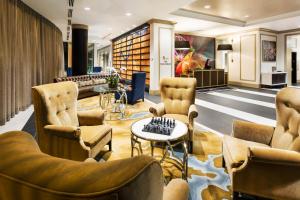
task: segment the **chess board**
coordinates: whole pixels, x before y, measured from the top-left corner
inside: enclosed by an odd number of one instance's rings
[[[149,123],[144,125],[144,126],[142,130],[143,132],[147,132],[152,133],[166,135],[170,136],[172,133],[176,125],[175,119],[173,119],[162,117],[153,117]]]

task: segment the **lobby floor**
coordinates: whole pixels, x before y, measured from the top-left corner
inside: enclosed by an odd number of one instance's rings
[[[196,121],[195,125],[199,127],[221,135],[225,134],[229,135],[232,131],[232,122],[236,119],[243,120],[274,126],[276,122],[275,101],[275,97],[278,89],[256,89],[235,87],[231,87],[231,89],[223,89],[204,92],[197,92],[196,99],[196,103],[199,115]],[[32,114],[33,109],[32,107],[22,114],[14,118],[4,126],[0,127],[0,133],[14,129],[21,130],[25,124],[24,130],[33,133],[35,132],[33,124],[34,122],[34,118]],[[160,96],[152,96],[147,93],[145,95],[146,100],[155,103],[160,103]]]
[[[231,87],[231,89],[226,89],[214,90],[206,92],[202,92],[198,91],[196,97],[196,104],[199,114],[196,120],[196,126],[199,126],[203,128],[219,134],[225,134],[230,135],[232,131],[232,124],[233,120],[244,120],[257,123],[274,126],[276,125],[275,97],[278,90],[261,89],[243,88]],[[147,92],[146,99],[152,102],[159,103],[161,97],[149,95]]]

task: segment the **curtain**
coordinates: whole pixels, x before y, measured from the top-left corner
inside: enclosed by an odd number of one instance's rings
[[[54,77],[63,76],[63,46],[62,33],[56,26],[19,0],[0,0],[0,125],[2,125],[17,113],[27,108],[31,103],[31,87],[37,85],[53,82]]]

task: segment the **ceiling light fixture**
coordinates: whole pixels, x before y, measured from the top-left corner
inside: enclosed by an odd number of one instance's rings
[[[248,15],[243,16],[246,18],[247,18],[251,17]]]
[[[129,12],[124,15],[129,16],[133,15],[131,14],[133,13],[129,13]]]
[[[84,10],[89,11],[92,9],[89,7],[85,7]]]
[[[211,7],[211,5],[205,5],[204,8],[206,9],[210,9]]]

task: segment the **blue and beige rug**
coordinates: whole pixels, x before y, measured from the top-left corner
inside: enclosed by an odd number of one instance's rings
[[[190,200],[213,200],[230,199],[230,180],[228,175],[222,166],[221,143],[221,138],[213,133],[196,130],[194,137],[194,154],[190,154],[188,161],[189,165],[188,174],[188,181],[190,188]],[[125,120],[107,120],[106,123],[110,124],[113,128],[113,151],[110,153],[105,153],[103,157],[104,160],[113,160],[131,157],[130,128],[131,124],[136,120],[151,116],[151,115],[148,111],[150,104],[146,102],[141,102],[132,106],[128,106]],[[180,167],[171,161],[166,161],[163,165],[164,174],[167,179],[181,177]],[[78,105],[81,110],[99,109],[98,104],[98,97],[93,97],[82,100],[80,100]],[[144,153],[150,155],[150,146],[148,142],[143,141],[142,146]],[[156,148],[154,153],[157,157],[161,156],[161,149]],[[176,152],[178,157],[182,157],[182,152]]]

